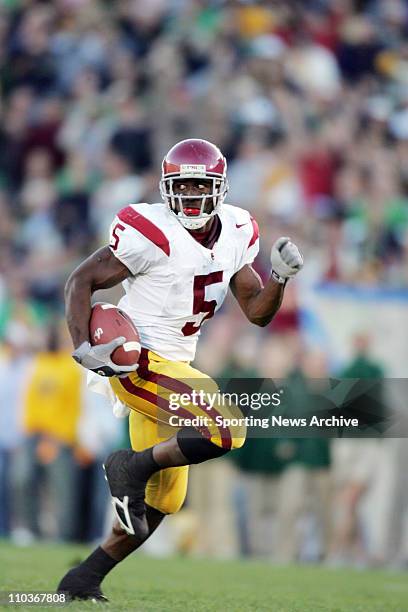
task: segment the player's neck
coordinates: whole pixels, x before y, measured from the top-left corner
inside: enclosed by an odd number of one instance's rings
[[[202,231],[190,231],[190,235],[202,246],[209,249],[212,249],[217,241],[220,235],[222,226],[218,215],[215,215],[204,227],[199,229]]]

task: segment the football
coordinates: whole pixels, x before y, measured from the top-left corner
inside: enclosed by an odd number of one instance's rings
[[[141,348],[139,334],[134,324],[129,316],[121,309],[111,304],[99,302],[95,304],[92,309],[89,328],[90,334],[90,342],[92,345],[105,344],[118,337],[122,336],[126,338],[126,342],[121,346],[115,349],[112,355],[112,360],[115,364],[128,366],[137,363],[139,359]]]

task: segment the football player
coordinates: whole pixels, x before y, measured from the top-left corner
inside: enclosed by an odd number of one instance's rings
[[[170,394],[215,389],[216,385],[209,377],[191,366],[202,324],[219,310],[229,287],[249,321],[260,326],[267,325],[280,307],[286,282],[302,269],[303,260],[298,248],[285,236],[274,242],[271,253],[271,275],[265,286],[251,265],[259,250],[258,226],[247,210],[223,203],[228,190],[225,159],[218,147],[204,140],[188,139],[174,145],[163,160],[160,190],[163,203],[129,205],[117,214],[110,228],[110,244],[96,251],[73,272],[66,285],[67,321],[75,349],[72,357],[84,367],[105,377],[119,404],[130,408],[130,433],[132,450],[119,450],[109,456],[104,465],[117,517],[110,535],[84,562],[69,571],[60,582],[58,590],[67,592],[72,598],[104,600],[100,585],[106,575],[151,535],[166,514],[177,512],[183,504],[187,488],[188,466],[219,457],[244,443],[245,429],[215,426],[215,416],[225,414],[225,407],[192,402],[180,412],[185,416],[208,415],[212,420],[209,426],[181,426],[176,430],[169,428]],[[89,341],[89,324],[92,292],[110,287],[122,282],[126,293],[118,305],[132,317],[140,335],[142,348],[139,364],[128,367],[115,365],[111,359],[112,351],[126,340],[121,337],[108,344],[92,347]]]

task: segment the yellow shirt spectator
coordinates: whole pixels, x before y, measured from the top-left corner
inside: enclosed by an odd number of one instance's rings
[[[24,427],[28,434],[42,433],[54,438],[63,443],[70,445],[76,442],[77,427],[81,406],[81,390],[82,378],[80,368],[73,360],[70,354],[66,352],[45,352],[39,354],[35,357],[31,374],[28,381],[25,400],[24,419]]]

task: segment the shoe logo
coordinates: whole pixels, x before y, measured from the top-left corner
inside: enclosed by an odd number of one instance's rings
[[[236,228],[241,228],[243,226],[248,224],[248,222],[241,224],[236,224]]]

